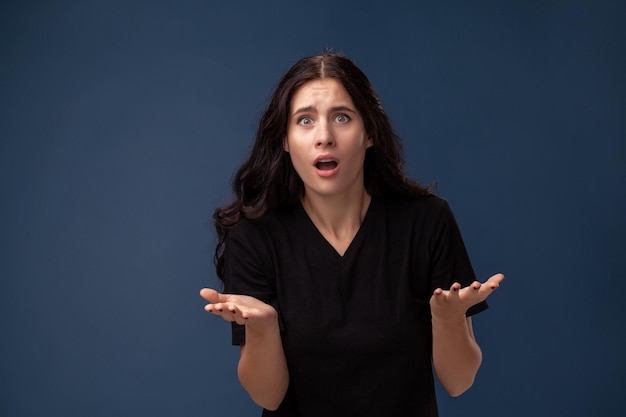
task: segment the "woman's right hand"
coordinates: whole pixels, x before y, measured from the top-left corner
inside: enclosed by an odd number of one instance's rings
[[[206,311],[218,316],[227,321],[247,326],[251,329],[255,329],[259,330],[275,324],[278,316],[276,310],[270,305],[250,296],[234,294],[223,294],[211,288],[204,288],[200,291],[200,295],[210,303],[205,306]]]
[[[203,288],[200,292],[201,296],[209,302],[205,307],[206,311],[219,316],[224,320],[246,326],[245,344],[241,344],[241,354],[238,367],[238,376],[242,385],[257,404],[269,410],[276,410],[284,399],[289,383],[289,374],[282,345],[278,323],[278,315],[275,308],[251,296],[232,294],[223,294],[209,288]]]

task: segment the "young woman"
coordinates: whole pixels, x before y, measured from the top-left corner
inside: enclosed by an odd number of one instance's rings
[[[233,323],[232,343],[241,347],[238,378],[253,400],[264,408],[263,416],[437,416],[433,370],[444,388],[455,397],[470,388],[481,362],[481,351],[474,338],[471,316],[487,308],[485,300],[505,277],[498,273],[482,284],[476,280],[459,231],[447,203],[404,175],[402,150],[378,98],[364,73],[344,56],[328,53],[301,59],[284,75],[262,117],[253,150],[234,178],[234,201],[216,211],[214,216],[219,240],[215,257],[218,276],[225,282],[225,292],[204,288],[200,295],[210,303],[204,309]]]

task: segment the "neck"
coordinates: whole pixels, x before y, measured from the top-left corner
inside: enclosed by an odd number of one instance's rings
[[[356,192],[334,196],[323,196],[312,193],[306,193],[302,200],[302,205],[309,216],[320,232],[328,238],[342,240],[347,239],[349,242],[354,236],[358,230],[366,214],[372,197],[362,188]]]

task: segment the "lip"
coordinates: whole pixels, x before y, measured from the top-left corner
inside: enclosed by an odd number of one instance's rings
[[[337,163],[339,162],[338,159],[333,156],[329,154],[325,154],[319,156],[314,160],[313,165],[315,165],[319,162],[323,160],[329,160],[333,161]]]
[[[316,157],[313,163],[313,166],[316,172],[319,176],[324,178],[331,177],[336,174],[339,170],[339,160],[333,156],[329,154],[324,154]],[[321,161],[333,161],[338,165],[334,169],[330,170],[322,170],[318,169],[316,165]]]

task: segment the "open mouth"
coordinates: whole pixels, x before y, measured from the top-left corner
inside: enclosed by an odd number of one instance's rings
[[[331,170],[336,168],[337,166],[337,162],[330,159],[323,159],[318,161],[315,165],[317,169],[322,170]]]

